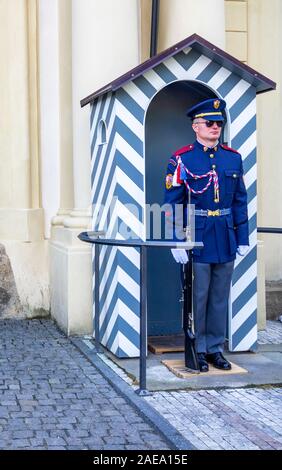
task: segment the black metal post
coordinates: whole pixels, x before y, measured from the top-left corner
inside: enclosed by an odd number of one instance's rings
[[[135,392],[141,396],[147,396],[151,394],[146,388],[146,367],[147,345],[147,246],[141,246],[140,249],[140,342],[139,377],[139,389]]]
[[[159,8],[159,0],[152,0],[152,4],[151,23],[151,34],[150,53],[150,57],[156,56],[157,52],[158,32],[158,28]]]
[[[99,262],[100,246],[97,242],[95,245],[94,259],[95,271],[95,288],[94,292],[95,314],[94,321],[95,339],[95,343],[96,351],[99,352],[101,351],[100,342],[100,308],[99,301],[100,303],[99,294],[100,283],[99,274]]]
[[[147,248],[150,247],[182,248],[190,251],[195,245],[189,242],[163,242],[135,240],[125,240],[101,239],[96,237],[102,232],[82,232],[77,237],[82,241],[95,244],[95,249],[94,253],[95,259],[94,265],[95,275],[95,287],[94,291],[95,313],[94,325],[95,331],[95,340],[96,352],[101,352],[99,324],[100,323],[99,286],[100,282],[99,275],[99,263],[100,245],[133,247],[139,247],[140,251],[140,350],[139,373],[139,378],[140,388],[135,392],[143,397],[151,394],[146,388],[146,367],[147,345]],[[197,248],[203,248],[203,243],[197,243]]]

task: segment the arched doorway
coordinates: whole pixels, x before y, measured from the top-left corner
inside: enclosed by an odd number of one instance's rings
[[[145,122],[145,147],[146,169],[145,183],[146,191],[146,204],[150,205],[156,203],[162,205],[164,197],[164,183],[168,161],[173,152],[183,146],[194,142],[195,138],[190,121],[186,116],[186,110],[198,102],[209,98],[218,97],[215,92],[200,82],[192,81],[176,81],[166,86],[153,97],[147,110]],[[169,335],[181,333],[182,329],[181,303],[179,302],[181,295],[179,265],[175,263],[169,250],[150,248],[148,252],[148,336]],[[147,234],[147,239],[152,239],[152,233]],[[226,128],[224,131],[226,136]]]

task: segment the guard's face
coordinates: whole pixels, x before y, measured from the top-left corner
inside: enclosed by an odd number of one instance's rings
[[[200,119],[198,123],[192,124],[192,127],[197,137],[202,140],[212,140],[210,141],[218,140],[220,136],[222,127],[218,127],[221,126],[216,122],[218,121],[209,121],[202,119]],[[210,127],[208,127],[206,123],[209,123]]]

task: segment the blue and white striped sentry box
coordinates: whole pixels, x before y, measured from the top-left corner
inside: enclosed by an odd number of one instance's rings
[[[243,351],[254,349],[257,341],[257,251],[256,215],[257,211],[256,172],[256,94],[275,89],[275,83],[195,34],[135,68],[103,88],[82,100],[81,105],[91,104],[91,179],[93,210],[93,230],[106,230],[106,238],[122,239],[125,235],[120,228],[122,224],[144,240],[146,231],[145,208],[146,195],[145,182],[145,127],[146,113],[151,102],[161,90],[179,81],[189,81],[191,87],[197,84],[205,86],[207,91],[227,102],[227,129],[226,142],[243,154],[245,181],[248,192],[248,203],[251,249],[245,257],[237,259],[233,279],[230,300],[229,325],[229,346],[231,351]],[[137,249],[103,247],[101,251],[100,270],[100,335],[102,344],[119,357],[133,357],[139,355],[139,255]]]

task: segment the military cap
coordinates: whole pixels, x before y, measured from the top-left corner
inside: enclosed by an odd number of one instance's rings
[[[199,103],[188,109],[186,113],[192,120],[196,118],[202,118],[207,120],[218,121],[223,121],[224,117],[222,113],[226,106],[226,102],[224,100],[216,98],[208,99]]]

